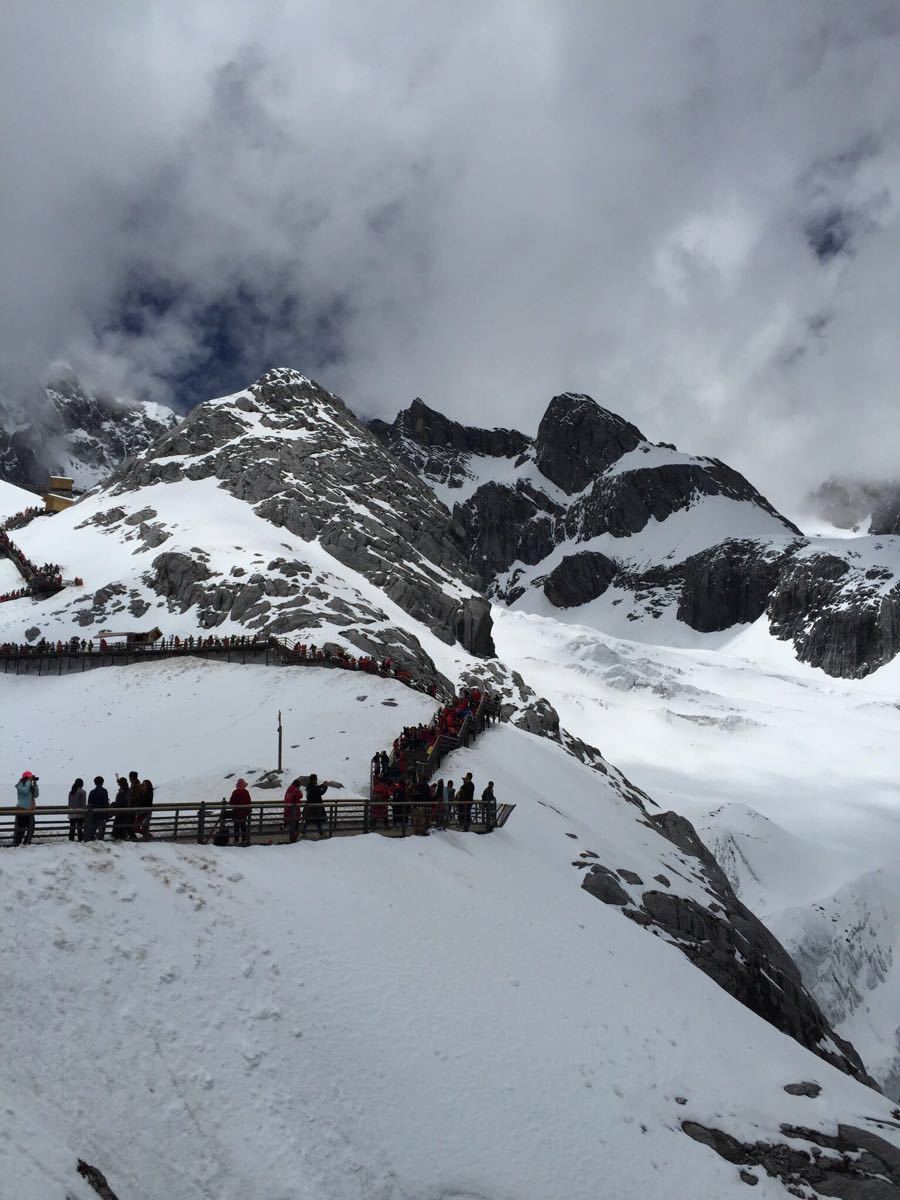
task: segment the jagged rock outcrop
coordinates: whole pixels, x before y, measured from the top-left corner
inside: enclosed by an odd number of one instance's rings
[[[514,563],[537,564],[551,553],[556,543],[556,523],[564,510],[526,483],[515,489],[491,481],[479,488],[465,505],[454,507],[453,516],[462,531],[461,543],[468,547],[469,558],[484,586],[489,586],[499,571],[505,570]]]
[[[449,488],[462,488],[468,476],[467,465],[470,455],[496,458],[518,458],[528,450],[531,440],[516,431],[505,429],[483,429],[467,427],[442,415],[418,398],[390,424],[377,419],[371,421],[368,426],[398,460],[431,483],[442,484]]]
[[[891,660],[900,650],[900,583],[890,566],[873,563],[860,565],[857,559],[830,553],[805,553],[789,559],[781,571],[769,602],[768,611],[773,633],[793,642],[799,658],[837,677],[863,677]]]
[[[565,557],[559,565],[547,576],[543,586],[545,594],[550,603],[559,608],[569,608],[585,604],[603,594],[618,574],[619,568],[613,560],[597,552],[582,551]]]
[[[590,864],[581,885],[599,900],[622,908],[623,914],[642,926],[664,932],[691,962],[752,1011],[836,1067],[877,1089],[854,1048],[835,1034],[815,1000],[803,986],[799,970],[787,952],[759,919],[739,901],[725,875],[688,820],[673,812],[647,816],[648,823],[683,852],[695,859],[708,896],[715,898],[711,904],[664,887],[647,887],[601,860]]]
[[[569,495],[579,492],[626,453],[635,448],[644,440],[640,431],[629,422],[596,404],[589,396],[573,393],[565,393],[552,399],[540,423],[535,444],[535,463],[541,474]]]
[[[755,542],[730,540],[689,558],[680,567],[681,582],[677,613],[678,618],[697,631],[706,632],[725,630],[736,624],[754,622],[765,613],[787,555]]]
[[[739,1177],[752,1187],[759,1183],[759,1176],[748,1168],[762,1168],[768,1177],[780,1180],[790,1194],[803,1197],[812,1194],[848,1200],[896,1200],[900,1195],[900,1150],[873,1131],[841,1123],[834,1134],[827,1134],[818,1129],[782,1124],[779,1131],[791,1144],[761,1141],[744,1142],[723,1130],[706,1126],[695,1120],[682,1121],[682,1131],[696,1141],[708,1146],[727,1161],[741,1168]],[[875,1128],[884,1129],[883,1123],[877,1122]]]
[[[0,398],[0,479],[37,491],[45,489],[48,476],[55,473],[71,476],[78,488],[90,487],[115,469],[128,456],[140,453],[156,438],[176,424],[179,418],[172,410],[150,403],[126,404],[110,396],[88,392],[70,371],[61,371],[45,387],[17,406]]]

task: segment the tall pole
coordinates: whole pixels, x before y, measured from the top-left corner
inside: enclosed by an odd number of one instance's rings
[[[282,715],[280,709],[278,712],[278,723],[277,727],[278,741],[278,771],[282,772],[282,752],[283,738]]]

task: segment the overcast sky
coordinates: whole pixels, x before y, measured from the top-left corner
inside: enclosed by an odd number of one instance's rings
[[[0,363],[10,390],[64,358],[91,384],[183,406],[242,385],[273,364],[303,368],[365,414],[391,416],[416,396],[464,421],[534,430],[551,395],[580,390],[638,423],[650,437],[728,459],[784,505],[830,472],[898,476],[900,341],[900,4],[895,0],[434,0],[143,0],[139,2],[6,0],[0,40],[0,223]]]

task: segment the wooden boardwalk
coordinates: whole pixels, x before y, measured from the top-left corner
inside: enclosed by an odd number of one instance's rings
[[[515,805],[486,805],[479,801],[471,803],[468,818],[459,805],[441,814],[434,805],[391,805],[387,821],[375,821],[377,805],[361,797],[323,801],[325,815],[320,830],[317,822],[310,822],[304,830],[304,803],[287,812],[283,799],[252,801],[246,828],[241,830],[236,843],[233,813],[225,800],[218,803],[194,802],[155,804],[150,809],[109,807],[105,831],[106,840],[114,839],[116,816],[133,824],[134,817],[149,815],[150,838],[136,837],[139,842],[155,840],[199,844],[279,844],[372,833],[396,838],[443,829],[485,834],[504,825]],[[71,819],[89,818],[90,810],[71,810],[65,806],[40,806],[36,809],[32,839],[34,843],[60,842],[69,839]],[[12,846],[15,820],[24,810],[5,806],[0,809],[0,846]]]
[[[298,653],[296,645],[275,637],[226,639],[189,637],[140,646],[61,643],[33,646],[0,646],[4,674],[60,675],[92,669],[177,658],[200,657],[241,664],[305,666],[355,671],[358,675],[392,679],[434,698],[434,691],[405,672],[395,673],[367,660],[368,666],[348,657],[322,651]],[[371,795],[375,778],[374,759],[368,798],[330,798],[324,802],[325,817],[322,823],[305,821],[305,801],[294,814],[286,813],[283,798],[253,801],[246,836],[240,831],[240,844],[276,844],[310,838],[357,835],[377,832],[382,836],[401,837],[438,828],[486,834],[505,824],[515,805],[488,805],[479,800],[466,806],[455,804],[449,810],[433,804],[418,805],[412,797],[400,804],[388,803],[388,819],[383,819],[384,803],[374,803]],[[149,813],[152,839],[180,842],[231,844],[236,839],[232,811],[224,801],[203,801],[154,805],[150,810],[109,808],[105,836],[115,837],[117,816]],[[477,709],[467,715],[455,735],[437,732],[431,745],[411,751],[404,779],[410,794],[417,783],[431,779],[448,754],[473,742],[500,714],[498,699],[483,694]],[[30,841],[45,842],[69,839],[71,812],[66,806],[37,806]],[[24,810],[0,806],[0,846],[13,844],[16,820]],[[389,779],[396,777],[391,753]],[[74,815],[87,821],[88,810]]]

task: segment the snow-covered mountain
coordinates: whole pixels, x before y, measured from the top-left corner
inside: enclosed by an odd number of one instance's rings
[[[77,488],[89,488],[109,474],[127,457],[143,450],[159,435],[177,423],[178,417],[173,411],[161,405],[146,401],[126,405],[112,397],[88,392],[70,371],[60,371],[27,406],[12,404],[0,397],[0,479],[33,491],[45,489],[48,475],[59,474],[73,477]]]
[[[475,678],[501,691],[505,722],[448,764],[448,775],[471,769],[517,807],[511,823],[486,839],[451,833],[397,843],[374,837],[281,848],[33,847],[2,865],[24,917],[5,931],[12,975],[0,998],[11,1022],[21,995],[49,996],[38,1027],[0,1072],[0,1090],[18,1115],[5,1156],[24,1200],[88,1196],[63,1165],[79,1153],[126,1195],[238,1196],[487,1198],[610,1194],[670,1197],[807,1194],[900,1195],[900,1125],[870,1082],[895,1083],[888,1031],[896,902],[871,844],[817,853],[815,837],[753,800],[751,762],[766,794],[780,758],[753,734],[784,686],[814,697],[818,673],[771,633],[794,620],[788,576],[817,581],[801,611],[826,620],[821,551],[726,465],[646,443],[636,429],[582,397],[557,397],[534,442],[514,432],[467,430],[416,404],[392,426],[368,429],[332,394],[298,372],[276,368],[242,392],[205,403],[122,464],[68,511],[15,530],[15,541],[32,561],[61,563],[68,586],[50,599],[0,603],[0,643],[98,636],[102,629],[159,626],[168,633],[270,633],[389,658],[442,689]],[[358,795],[366,785],[372,753],[432,712],[432,701],[391,681],[358,674],[179,660],[55,677],[0,675],[0,774],[39,768],[45,802],[64,798],[73,776],[146,766],[163,798],[219,798],[236,772],[254,780],[270,764],[273,712],[284,711],[290,774],[316,770]],[[830,701],[860,697],[860,730],[894,718],[873,689],[890,665]],[[83,1001],[106,1015],[102,1056],[89,1038],[66,1038]],[[739,653],[749,635],[784,653],[791,682]],[[85,1131],[84,1104],[116,1090],[122,1118]],[[706,622],[705,646],[651,647],[650,635],[677,642],[691,595],[694,643]],[[571,624],[619,614],[632,642]],[[581,576],[594,587],[601,557],[613,571],[606,591],[584,603]],[[493,572],[494,610],[481,593],[489,563],[513,551],[520,557]],[[760,609],[747,634],[730,634],[715,621]],[[136,1138],[124,1128],[147,1095],[158,1099]],[[859,657],[859,644],[837,633],[828,653]],[[796,789],[800,756],[793,740],[785,753]],[[807,804],[833,767],[813,770]],[[15,954],[23,941],[48,953]]]
[[[157,438],[147,450],[126,462],[78,504],[49,521],[37,522],[16,534],[18,544],[33,561],[61,563],[65,577],[85,580],[46,602],[18,601],[0,608],[1,641],[92,635],[123,613],[175,633],[198,628],[222,634],[268,632],[391,658],[423,677],[434,677],[434,644],[457,645],[464,656],[492,655],[490,607],[477,591],[474,575],[460,552],[448,513],[421,482],[401,467],[338,398],[296,372],[275,369],[243,392],[197,406],[178,426]]]
[[[669,444],[649,442],[635,426],[583,395],[569,393],[553,398],[533,440],[511,430],[472,430],[452,422],[417,400],[390,424],[375,421],[371,426],[393,453],[428,482],[465,533],[470,560],[488,592],[507,605],[647,641],[691,642],[691,633],[718,633],[767,615],[774,633],[792,643],[798,657],[840,677],[864,676],[891,660],[900,648],[900,541],[893,537],[810,539],[776,510],[743,476],[718,460],[681,453]]]

